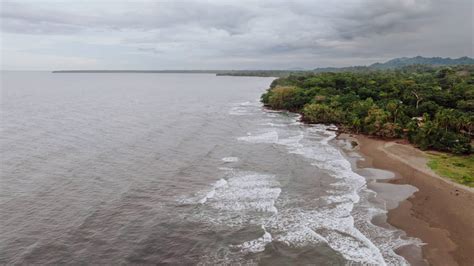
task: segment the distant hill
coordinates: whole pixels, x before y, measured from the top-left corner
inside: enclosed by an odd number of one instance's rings
[[[467,65],[474,65],[474,59],[466,56],[455,59],[450,58],[432,57],[430,58],[428,57],[417,56],[412,58],[406,57],[392,59],[384,63],[375,63],[368,66],[360,66],[338,67],[329,67],[317,68],[312,71],[316,73],[327,72],[357,72],[374,70],[387,69],[394,69],[401,68],[409,66],[417,65],[436,66]]]
[[[449,58],[433,57],[429,58],[427,57],[418,56],[410,58],[406,57],[392,59],[384,63],[375,63],[369,66],[370,68],[383,69],[394,68],[398,68],[413,65],[426,65],[438,66],[461,65],[470,65],[474,64],[474,59],[467,57],[462,57],[455,59]]]
[[[466,56],[455,59],[449,58],[433,57],[429,58],[427,57],[417,56],[411,58],[405,57],[392,59],[384,63],[376,63],[366,66],[331,67],[326,67],[316,68],[312,70],[304,70],[299,68],[295,68],[286,70],[242,70],[222,71],[216,74],[218,75],[225,76],[256,76],[285,77],[291,75],[296,75],[308,73],[320,73],[331,72],[335,73],[344,72],[365,72],[390,69],[408,69],[415,67],[419,69],[421,65],[425,68],[429,68],[446,66],[465,65],[474,65],[474,59]]]

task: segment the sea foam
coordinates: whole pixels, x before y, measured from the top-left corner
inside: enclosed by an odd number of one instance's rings
[[[367,188],[365,178],[353,171],[351,163],[346,159],[340,150],[331,143],[337,135],[322,125],[302,126],[297,115],[266,124],[271,128],[264,128],[238,138],[240,142],[282,145],[290,153],[309,159],[310,163],[334,178],[334,182],[329,186],[333,187],[326,191],[327,195],[319,199],[327,203],[309,208],[304,208],[293,203],[291,198],[281,198],[282,188],[276,177],[269,174],[243,171],[230,168],[219,168],[226,172],[225,183],[221,181],[216,182],[206,196],[198,202],[220,212],[199,216],[207,222],[230,226],[239,226],[260,225],[264,231],[263,235],[257,238],[231,247],[240,249],[242,253],[256,253],[264,251],[266,245],[273,241],[296,247],[326,245],[338,252],[350,262],[379,265],[407,265],[407,261],[393,250],[407,244],[420,243],[415,240],[407,238],[400,230],[379,227],[370,222],[375,215],[385,214],[386,210],[372,205],[367,199],[375,193]],[[267,119],[277,119],[282,115],[275,112],[265,112]],[[286,123],[287,127],[279,126]],[[232,160],[222,159],[227,162]]]
[[[347,260],[362,263],[384,265],[388,262],[400,265],[407,264],[405,259],[394,253],[393,249],[409,242],[399,240],[393,245],[387,245],[375,240],[385,234],[393,235],[394,231],[373,225],[370,221],[373,216],[356,213],[357,217],[353,216],[354,205],[360,202],[360,193],[367,190],[365,178],[352,171],[352,166],[338,148],[334,147],[330,143],[336,136],[334,132],[328,131],[326,126],[316,125],[302,129],[293,130],[288,137],[282,138],[275,129],[270,129],[266,132],[239,138],[239,140],[254,143],[272,143],[286,146],[289,153],[300,155],[312,160],[312,164],[325,171],[339,181],[334,183],[334,190],[328,191],[330,195],[325,198],[329,207],[315,211],[301,210],[297,208],[286,209],[282,208],[278,214],[267,221],[266,226],[272,233],[275,240],[294,246],[325,243],[335,250],[341,253]],[[372,226],[366,226],[368,231],[361,232],[355,225],[356,218]],[[368,232],[377,232],[378,236]],[[372,236],[374,240],[369,239],[367,235]],[[310,140],[303,143],[304,138]],[[287,136],[289,132],[284,132]]]
[[[250,133],[247,134],[247,136],[237,138],[239,139],[237,140],[244,141],[245,141],[253,143],[277,143],[278,141],[278,133],[275,131],[268,131],[270,132],[260,133],[262,134],[253,135]]]
[[[237,157],[226,157],[222,158],[222,161],[229,163],[232,162],[236,162],[240,159]]]
[[[227,181],[225,179],[221,179],[217,181],[216,181],[212,187],[212,189],[208,192],[207,192],[205,196],[199,200],[197,201],[202,204],[203,204],[209,199],[213,198],[216,192],[216,190],[227,185]]]
[[[261,105],[261,103],[257,102],[251,102],[248,101],[244,102],[235,104],[230,108],[229,113],[231,115],[243,116],[244,115],[251,115],[255,108],[262,106]]]
[[[244,242],[244,243],[238,245],[234,245],[231,247],[238,248],[239,248],[241,252],[246,253],[256,253],[264,251],[267,244],[272,242],[272,235],[268,232],[266,230],[264,226],[262,224],[262,228],[264,232],[264,234],[260,237],[256,239]]]

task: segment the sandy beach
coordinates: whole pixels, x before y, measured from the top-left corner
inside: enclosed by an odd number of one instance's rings
[[[427,161],[425,153],[407,144],[402,144],[395,141],[387,141],[372,139],[365,136],[354,136],[358,143],[358,150],[365,159],[357,162],[357,166],[362,169],[367,168],[374,168],[386,170],[394,173],[394,178],[389,179],[389,183],[415,186],[418,191],[392,208],[388,206],[390,210],[387,217],[390,224],[405,231],[408,236],[419,238],[425,243],[422,248],[423,257],[431,265],[474,265],[474,256],[472,252],[474,248],[474,193],[473,189],[458,184],[439,176],[426,166]],[[409,256],[402,249],[397,252],[405,257]]]

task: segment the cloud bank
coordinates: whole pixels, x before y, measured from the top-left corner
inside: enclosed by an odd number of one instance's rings
[[[473,2],[469,0],[393,0],[283,1],[110,1],[97,1],[5,1],[1,3],[2,69],[162,69],[286,69],[294,67],[312,68],[326,66],[344,66],[371,63],[401,56],[473,56]]]

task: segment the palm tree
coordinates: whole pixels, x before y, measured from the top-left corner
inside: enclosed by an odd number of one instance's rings
[[[435,121],[438,126],[441,127],[445,128],[446,133],[447,132],[449,127],[450,127],[456,123],[456,117],[454,114],[454,110],[452,109],[443,109],[439,111],[438,111],[435,116]]]

